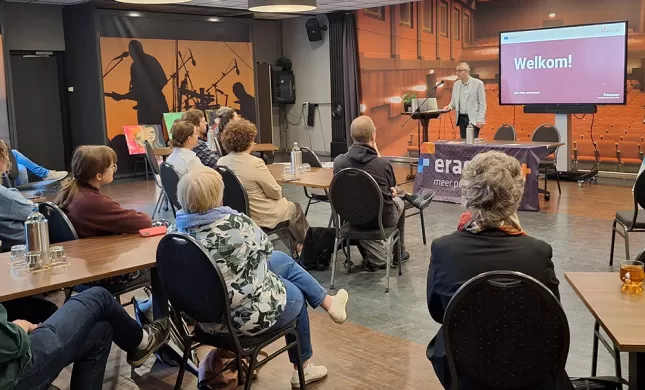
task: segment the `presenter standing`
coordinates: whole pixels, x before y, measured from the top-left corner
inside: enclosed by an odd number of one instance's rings
[[[453,85],[451,103],[443,108],[448,111],[455,109],[457,111],[456,116],[456,122],[460,129],[461,140],[466,138],[466,130],[469,123],[472,123],[474,127],[474,137],[478,138],[480,129],[484,126],[487,106],[484,85],[482,81],[470,76],[470,67],[466,62],[462,62],[457,65],[456,72],[458,78]]]

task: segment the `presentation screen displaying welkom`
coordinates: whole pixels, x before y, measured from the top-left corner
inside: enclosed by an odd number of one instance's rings
[[[626,76],[627,22],[614,22],[610,23],[506,32],[500,33],[500,105],[553,105],[557,104],[592,105],[626,104]]]

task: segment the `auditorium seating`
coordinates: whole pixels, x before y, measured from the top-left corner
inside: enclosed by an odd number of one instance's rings
[[[616,142],[612,141],[601,140],[596,142],[596,148],[598,152],[599,162],[603,164],[615,164],[617,168],[619,164],[618,155],[618,146]]]
[[[642,153],[640,149],[640,145],[636,142],[620,141],[618,144],[618,154],[619,160],[621,165],[631,165],[640,166],[642,159]]]
[[[593,142],[589,139],[583,139],[574,141],[574,157],[573,161],[576,163],[583,162],[590,163],[594,163],[596,160],[596,155],[594,146]]]
[[[639,144],[643,142],[643,138],[642,135],[636,134],[625,134],[625,135],[621,137],[621,141],[630,142],[635,142]]]

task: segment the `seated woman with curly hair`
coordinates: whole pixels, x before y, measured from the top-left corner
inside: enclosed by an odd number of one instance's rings
[[[254,124],[244,119],[237,119],[227,124],[226,131],[220,135],[224,148],[229,151],[229,154],[220,158],[218,163],[231,169],[241,181],[248,195],[250,216],[259,226],[266,228],[273,228],[281,222],[288,221],[291,233],[298,244],[296,247],[300,248],[305,239],[309,225],[300,204],[288,201],[283,195],[281,187],[276,181],[262,159],[256,157],[251,154],[252,147],[257,134],[257,130]]]
[[[529,236],[523,231],[516,213],[523,195],[525,180],[518,160],[503,153],[491,151],[477,155],[463,170],[461,182],[463,196],[467,210],[461,217],[456,231],[433,241],[431,247],[431,256],[427,282],[427,305],[432,318],[441,325],[447,307],[452,297],[465,282],[482,273],[498,270],[518,271],[533,277],[545,285],[559,299],[558,280],[555,274],[551,247],[548,243]],[[443,332],[441,328],[427,348],[427,356],[434,368],[436,375],[446,389],[451,389],[451,378],[443,343]],[[460,389],[481,389],[482,387],[467,378],[459,378]],[[554,387],[558,389],[571,388],[568,378],[562,378],[562,384]]]

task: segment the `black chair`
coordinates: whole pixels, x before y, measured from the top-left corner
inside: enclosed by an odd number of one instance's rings
[[[216,166],[216,170],[221,174],[224,184],[224,188],[223,205],[231,208],[250,217],[250,213],[248,197],[245,189],[240,181],[233,171],[227,167],[223,166]],[[267,235],[275,235],[279,237],[283,237],[287,235],[289,242],[289,249],[291,254],[293,254],[293,238],[289,229],[289,221],[284,221],[272,228],[260,227]]]
[[[432,201],[434,197],[435,193],[433,193],[429,196],[430,202],[424,207],[418,207],[412,202],[408,201],[408,195],[404,196],[405,204],[405,213],[406,211],[405,217],[406,219],[414,216],[419,215],[420,219],[423,245],[427,244],[425,227],[424,212],[425,208],[429,206]],[[407,211],[412,209],[416,210],[409,213]]]
[[[179,175],[175,169],[171,164],[167,162],[162,162],[160,169],[160,180],[166,195],[170,203],[173,214],[176,218],[176,211],[182,208],[178,201],[177,192],[178,183],[180,179]]]
[[[541,160],[539,166],[539,172],[545,174],[544,188],[545,200],[550,200],[550,193],[547,187],[548,180],[547,179],[549,171],[551,170],[555,172],[559,195],[561,192],[559,174],[557,167],[557,153],[558,147],[547,147],[548,153],[546,158]],[[559,143],[561,139],[559,130],[554,125],[543,124],[536,128],[532,136],[532,142],[550,142]]]
[[[507,141],[515,141],[516,139],[516,132],[513,126],[512,126],[508,124],[504,124],[498,128],[494,136],[494,140]]]
[[[56,244],[69,241],[77,240],[79,237],[73,225],[65,213],[56,205],[50,202],[39,203],[39,212],[44,215],[48,222],[48,227],[50,244]],[[74,287],[62,289],[65,293],[65,302],[69,299],[74,291]]]
[[[158,198],[151,218],[154,219],[158,211],[159,211],[163,204],[165,204],[165,211],[167,211],[168,198],[167,197],[163,186],[160,182],[160,168],[153,148],[151,144],[147,141],[145,141],[146,153],[146,157],[147,161],[151,168],[154,178],[156,186],[160,189],[160,194]]]
[[[16,185],[16,180],[19,175],[18,164],[12,151],[9,151],[8,155],[11,167],[6,176],[11,186],[21,191],[36,190],[48,190],[52,189],[56,187],[60,184],[58,180],[47,180],[37,181],[20,185]]]
[[[569,348],[569,328],[565,313],[557,299],[542,283],[522,273],[509,271],[494,271],[481,274],[466,282],[452,297],[444,315],[443,324],[443,339],[452,382],[452,389],[460,389],[459,378],[474,382],[472,386],[462,384],[460,388],[473,387],[482,387],[498,389],[553,388],[558,379],[565,374],[565,365]]]
[[[50,202],[39,203],[39,212],[44,215],[48,222],[50,244],[57,244],[63,242],[76,240],[79,238],[74,227],[69,219],[63,211],[56,205]]]
[[[219,155],[220,157],[224,156],[228,154],[223,147],[219,139],[219,136],[215,136],[214,139],[214,143],[216,151]]]
[[[313,168],[322,168],[322,163],[316,154],[310,148],[306,147],[301,147],[302,157],[302,162],[309,164]],[[305,196],[309,199],[305,211],[305,216],[307,216],[310,205],[323,202],[329,202],[329,199],[326,193],[322,194],[309,193],[309,189],[305,186],[304,189]]]
[[[614,252],[616,233],[622,236],[625,241],[626,260],[630,260],[629,243],[629,238],[628,236],[630,232],[645,232],[645,212],[640,212],[639,207],[645,207],[645,175],[642,174],[637,177],[633,190],[633,210],[617,211],[612,226],[612,235],[609,265],[613,265]],[[622,231],[616,227],[620,224]]]
[[[173,233],[162,238],[157,249],[157,268],[162,285],[174,310],[174,321],[180,321],[178,312],[183,312],[197,322],[193,334],[183,334],[186,346],[174,389],[180,390],[189,355],[194,343],[201,343],[237,353],[238,383],[242,383],[242,357],[250,357],[250,362],[246,376],[245,390],[251,388],[253,372],[282,353],[292,348],[296,348],[300,358],[300,344],[295,328],[295,321],[282,328],[268,331],[257,336],[249,337],[237,335],[231,314],[228,289],[219,268],[213,264],[208,254],[200,244],[191,237],[185,235]],[[293,335],[296,341],[289,343],[259,362],[257,358],[259,351],[286,335]],[[203,330],[202,324],[215,323],[225,325],[226,332],[213,334]],[[298,370],[301,389],[305,389],[304,373],[301,359],[298,360]]]
[[[342,222],[335,224],[336,235],[334,248],[339,248],[339,244],[346,240],[346,245],[348,249],[352,240],[381,240],[386,241],[387,254],[386,259],[386,286],[385,293],[389,292],[390,266],[392,262],[392,251],[398,242],[396,247],[399,251],[399,261],[401,257],[400,233],[397,227],[384,228],[382,223],[383,201],[383,195],[378,185],[373,177],[363,170],[352,168],[346,168],[337,173],[332,180],[330,187],[330,200],[333,211]],[[334,289],[334,282],[336,266],[337,251],[334,251],[331,264],[331,288]],[[347,250],[348,272],[351,272],[351,251]],[[399,275],[403,275],[400,260],[398,265]]]

